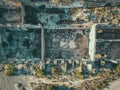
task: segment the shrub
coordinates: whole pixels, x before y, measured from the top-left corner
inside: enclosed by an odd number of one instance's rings
[[[52,75],[53,77],[58,78],[58,77],[61,73],[61,69],[58,67],[52,67],[51,69]]]
[[[10,64],[7,64],[7,67],[10,69],[14,69],[14,65]]]
[[[8,69],[8,70],[5,71],[5,73],[7,76],[11,76],[13,74],[13,70]]]
[[[15,69],[14,65],[10,64],[5,65],[7,66],[7,70],[6,68],[5,73],[7,76],[11,76],[14,72],[14,68]]]
[[[47,86],[47,90],[54,90],[53,87],[54,86]]]
[[[62,76],[66,75],[65,74],[65,71],[62,71]]]
[[[118,64],[115,69],[116,72],[120,71],[120,64]]]
[[[75,74],[75,76],[79,77],[81,79],[85,78],[84,77],[82,73],[83,72],[76,71]]]
[[[41,77],[45,76],[44,75],[44,73],[41,69],[37,69],[36,72],[37,75]]]

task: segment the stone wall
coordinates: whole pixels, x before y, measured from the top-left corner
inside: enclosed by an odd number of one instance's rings
[[[115,28],[119,28],[120,24],[120,19],[119,21],[120,13],[120,4],[115,2],[111,2],[105,1],[105,3],[101,0],[98,1],[92,0],[87,1],[81,0],[81,2],[68,0],[65,2],[61,0],[58,0],[58,4],[60,5],[56,5],[53,0],[46,1],[32,0],[32,3],[30,0],[26,1],[12,0],[8,1],[6,0],[2,0],[0,3],[0,16],[1,32],[1,44],[3,51],[1,51],[1,58],[6,57],[6,58],[11,57],[15,57],[17,56],[17,52],[19,53],[18,56],[19,58],[23,58],[26,56],[33,58],[34,57],[40,57],[41,50],[40,37],[41,37],[40,32],[37,32],[37,30],[30,27],[28,31],[24,31],[25,28],[22,28],[19,32],[18,30],[13,28],[9,29],[4,28],[4,30],[3,31],[2,25],[12,25],[16,24],[21,28],[20,24],[21,25],[25,25],[23,24],[42,26],[40,27],[44,29],[45,39],[45,49],[46,47],[45,53],[46,53],[45,57],[47,57],[51,58],[54,53],[51,54],[51,52],[55,52],[54,50],[56,50],[56,54],[58,53],[59,54],[57,58],[62,58],[62,57],[66,58],[70,56],[72,57],[74,55],[76,59],[78,55],[80,57],[77,59],[84,58],[87,54],[88,56],[88,47],[89,41],[88,37],[89,37],[88,33],[94,23],[103,24],[107,27]],[[68,31],[73,30],[72,34],[67,33],[65,33],[70,35],[66,36],[68,35],[62,35],[61,33],[57,34],[52,33],[52,31],[61,31],[59,30],[64,30],[64,32]],[[67,46],[74,45],[71,47],[76,46],[74,49],[66,48],[62,48],[60,47],[60,43],[67,43]],[[65,38],[70,42],[62,42],[62,39],[65,39]],[[66,50],[68,55],[69,53],[71,54],[67,56],[64,52]],[[74,36],[73,42],[69,40]],[[55,46],[47,45],[49,44],[53,44]],[[78,37],[77,41],[74,37]],[[17,42],[14,40],[18,40]],[[60,54],[59,50],[61,50]],[[59,42],[56,41],[58,40]]]

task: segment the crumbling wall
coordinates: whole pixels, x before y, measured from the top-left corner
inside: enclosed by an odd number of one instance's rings
[[[25,0],[27,1],[22,0],[17,2],[13,0],[7,1],[8,0],[2,0],[1,2],[3,1],[3,4],[0,4],[0,23],[3,24],[8,24],[6,23],[13,24],[20,24],[20,23],[24,24],[28,24],[41,26],[44,30],[45,38],[45,49],[46,57],[50,57],[50,58],[54,57],[59,58],[70,58],[75,56],[76,57],[83,58],[88,54],[87,52],[89,40],[88,41],[88,36],[85,31],[90,30],[90,29],[94,23],[101,23],[106,25],[106,27],[117,28],[119,28],[120,24],[119,16],[120,12],[119,7],[120,9],[120,7],[119,3],[115,3],[118,1],[112,2],[108,2],[108,0],[105,1],[101,0],[97,1],[93,0],[81,0],[77,1],[71,0],[44,0],[46,1],[40,0]],[[2,44],[2,49],[10,49],[9,53],[7,50],[3,50],[4,54],[3,56],[7,57],[16,57],[18,53],[15,53],[17,49],[13,50],[13,48],[11,49],[9,45],[13,45],[12,47],[19,48],[21,52],[22,51],[29,53],[27,56],[32,57],[30,58],[34,57],[31,50],[33,49],[32,45],[35,44],[35,54],[37,51],[37,55],[35,55],[35,57],[39,57],[41,44],[40,43],[40,37],[41,32],[35,32],[36,39],[35,37],[31,38],[30,34],[31,35],[29,31],[18,31],[15,28],[13,32],[13,29],[9,30],[5,30],[1,32],[4,35],[1,35]],[[58,32],[56,33],[51,32],[54,30],[57,31],[64,30],[64,32],[70,31],[72,28],[74,31],[70,33],[64,33],[64,35]],[[8,36],[14,36],[9,38],[12,39],[16,37],[16,39],[18,39],[18,43],[14,44],[17,41],[13,41],[13,43],[9,42],[12,40],[7,40]],[[26,40],[26,42],[29,42],[30,37],[31,39],[30,44],[26,46],[26,45],[22,44],[24,45],[22,46],[16,44],[22,43]],[[17,51],[22,55],[18,58],[22,57],[22,58],[26,56],[25,53],[24,53]],[[34,35],[33,31],[36,31],[29,28],[33,34]],[[25,36],[29,37],[27,38],[29,39],[21,38]],[[54,52],[56,55],[58,52],[58,57],[54,56]],[[26,49],[30,49],[26,51],[24,51]],[[10,54],[12,52],[11,56],[9,56]],[[19,38],[17,38],[18,35]],[[74,38],[77,37],[77,39]],[[31,47],[31,49],[28,48]]]
[[[66,28],[65,25],[70,25],[75,23],[75,25],[77,21],[72,19],[71,14],[71,9],[69,8],[64,8],[50,7],[44,4],[24,4],[25,16],[24,18],[25,22],[23,23],[32,24],[38,24],[40,23],[45,30],[43,31],[45,31],[44,36],[45,34],[45,58],[58,59],[64,58],[65,59],[71,59],[76,58],[78,59],[83,58],[88,54],[87,49],[88,51],[88,34],[86,34],[86,30],[76,29],[70,30],[72,29],[68,26],[69,29]],[[46,28],[47,27],[49,28]]]

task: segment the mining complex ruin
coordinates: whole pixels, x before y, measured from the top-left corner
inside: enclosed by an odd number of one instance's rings
[[[31,62],[35,64],[40,64],[41,68],[48,67],[47,69],[49,72],[49,66],[56,65],[60,65],[63,70],[68,72],[75,69],[81,71],[82,65],[83,64],[87,65],[88,70],[92,70],[93,62],[96,60],[103,59],[108,60],[114,63],[118,63],[120,60],[119,51],[120,53],[120,4],[118,0],[100,0],[78,1],[76,0],[71,2],[71,0],[33,0],[12,0],[6,1],[8,0],[2,0],[0,3],[0,63],[13,63],[15,62],[19,64],[24,63]]]

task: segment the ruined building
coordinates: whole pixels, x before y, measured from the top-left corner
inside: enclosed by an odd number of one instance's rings
[[[94,61],[97,57],[101,58],[102,57],[106,57],[111,60],[119,59],[119,50],[120,42],[119,38],[120,31],[119,33],[120,19],[119,21],[120,13],[120,3],[116,0],[111,2],[107,0],[106,1],[102,0],[94,1],[96,0],[91,0],[83,2],[84,1],[75,1],[67,0],[64,2],[61,0],[47,0],[11,0],[9,1],[5,0],[0,1],[0,62],[5,63],[9,62],[10,63],[14,62],[21,63],[25,63],[31,61],[36,64],[42,63],[44,65],[57,64],[63,66],[66,71],[66,67],[71,70],[78,67],[81,67],[81,63],[87,64],[89,69],[91,69],[92,65],[91,61]],[[82,68],[78,68],[79,70]]]

